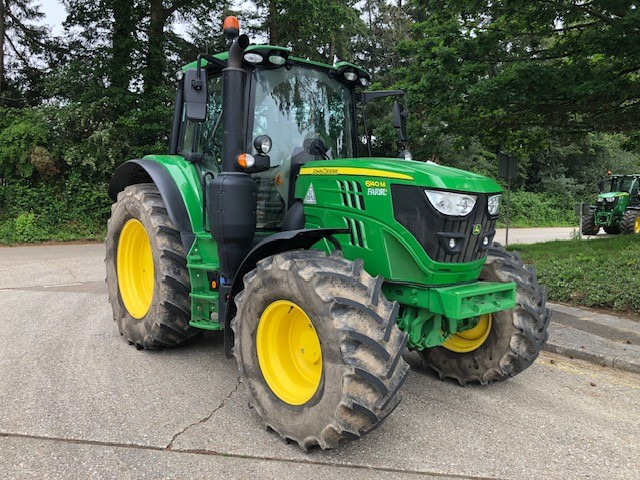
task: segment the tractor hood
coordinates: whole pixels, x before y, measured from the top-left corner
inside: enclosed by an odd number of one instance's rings
[[[442,166],[431,162],[423,162],[394,158],[358,158],[308,162],[300,171],[300,175],[323,175],[372,177],[392,180],[396,183],[404,183],[439,189],[443,189],[463,192],[484,193],[499,193],[503,190],[495,181],[487,177],[451,167]]]
[[[598,195],[599,200],[600,199],[613,198],[627,196],[630,194],[626,192],[609,192],[607,193],[602,193]]]

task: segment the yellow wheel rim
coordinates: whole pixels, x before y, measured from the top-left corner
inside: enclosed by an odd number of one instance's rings
[[[442,346],[451,351],[459,353],[467,353],[477,349],[484,343],[488,336],[492,325],[492,314],[487,314],[479,317],[478,325],[470,329],[450,335],[442,345]]]
[[[154,286],[154,269],[151,245],[147,232],[141,222],[135,219],[130,219],[125,224],[120,234],[117,251],[117,271],[118,285],[121,297],[126,308],[133,318],[140,319],[146,315],[151,305]]]
[[[639,216],[635,218],[634,229],[634,233],[639,234],[640,234],[640,216]]]
[[[256,335],[256,347],[259,365],[266,382],[275,395],[285,403],[293,405],[302,405],[311,399],[319,387],[322,373],[322,352],[319,339],[311,320],[302,308],[289,300],[279,300],[272,303],[265,309],[260,318]]]

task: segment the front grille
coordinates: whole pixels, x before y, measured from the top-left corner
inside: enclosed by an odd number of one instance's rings
[[[442,214],[432,207],[425,194],[422,187],[406,185],[391,185],[394,218],[409,231],[417,240],[431,259],[438,262],[451,263],[460,263],[471,262],[484,257],[493,240],[497,218],[488,216],[487,209],[488,194],[473,194],[477,196],[477,201],[473,211],[465,217],[450,217]],[[449,238],[455,238],[458,245],[455,251],[448,247]],[[474,225],[480,225],[478,235],[473,235]],[[484,237],[488,237],[488,247],[482,244]]]

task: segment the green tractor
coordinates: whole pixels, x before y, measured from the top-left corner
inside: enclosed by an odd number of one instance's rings
[[[582,215],[582,235],[597,235],[601,226],[607,234],[640,234],[640,173],[632,175],[611,175],[607,178],[600,181],[598,186],[600,192],[595,206],[590,207],[589,212]]]
[[[401,387],[410,369],[403,356],[407,348],[419,353],[424,367],[461,384],[498,382],[520,373],[535,361],[546,339],[549,320],[544,289],[538,285],[534,270],[494,241],[502,190],[491,178],[408,158],[371,158],[356,149],[359,137],[356,108],[379,97],[399,97],[393,108],[394,124],[403,143],[406,139],[403,91],[362,91],[370,83],[369,73],[350,63],[326,65],[294,56],[288,49],[270,45],[251,45],[232,16],[224,24],[230,50],[214,55],[200,54],[197,60],[179,71],[169,153],[131,160],[118,167],[108,188],[113,204],[106,242],[106,263],[109,297],[120,333],[137,349],[156,349],[186,344],[204,330],[221,330],[228,357],[235,356],[252,407],[266,426],[305,449],[316,445],[330,449],[375,429],[399,404]]]

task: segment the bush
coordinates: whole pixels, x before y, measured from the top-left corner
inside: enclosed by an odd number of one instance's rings
[[[544,193],[537,193],[522,191],[513,191],[510,195],[510,226],[519,227],[541,227],[564,226],[572,226],[577,225],[578,220],[574,213],[574,201],[569,197],[562,198]],[[503,203],[501,217],[501,223],[504,224],[506,217],[506,200],[507,196],[505,191],[503,195]]]
[[[106,194],[107,186],[103,184],[93,185],[73,176],[52,184],[40,182],[14,181],[0,187],[0,243],[28,243],[46,241],[64,241],[80,239],[100,239],[104,237],[109,210],[110,200]]]

